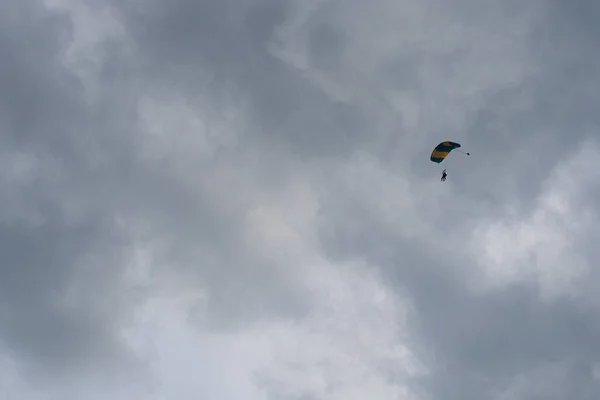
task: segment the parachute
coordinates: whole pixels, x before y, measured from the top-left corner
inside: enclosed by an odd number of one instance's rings
[[[462,146],[458,143],[450,141],[445,141],[436,146],[432,152],[430,158],[431,162],[440,163],[448,156],[451,151],[455,150],[464,154],[469,155],[471,153],[467,153],[461,150],[457,150]],[[447,176],[446,169],[444,169],[442,175],[441,181],[444,182]]]
[[[458,143],[449,141],[446,141],[441,143],[435,147],[431,154],[430,161],[437,163],[441,163],[448,155],[451,151],[459,148],[462,146]],[[467,155],[470,155],[470,153],[461,152]]]

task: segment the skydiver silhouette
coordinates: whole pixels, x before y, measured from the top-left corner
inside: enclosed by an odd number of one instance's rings
[[[444,169],[442,174],[441,181],[445,181],[447,176],[446,169]]]

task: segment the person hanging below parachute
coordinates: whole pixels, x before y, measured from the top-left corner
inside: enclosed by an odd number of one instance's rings
[[[432,152],[430,158],[431,162],[440,163],[448,156],[451,151],[455,150],[466,155],[470,155],[470,153],[461,150],[457,150],[462,146],[458,143],[449,141],[445,141],[437,145]],[[442,173],[441,182],[446,181],[447,174],[445,168]]]

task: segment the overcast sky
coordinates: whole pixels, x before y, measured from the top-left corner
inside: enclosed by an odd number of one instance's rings
[[[26,400],[367,400],[597,400],[600,396],[600,290],[599,168],[600,4],[597,0],[2,0],[0,10],[0,398]],[[432,148],[443,140],[458,141],[471,156],[455,152],[440,165],[428,161]],[[441,169],[448,168],[448,181],[440,182]]]

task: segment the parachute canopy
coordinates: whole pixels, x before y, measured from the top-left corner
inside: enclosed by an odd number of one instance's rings
[[[449,141],[445,141],[436,146],[431,154],[430,160],[433,162],[440,163],[446,158],[451,151],[457,148],[459,148],[462,146],[458,143]]]

